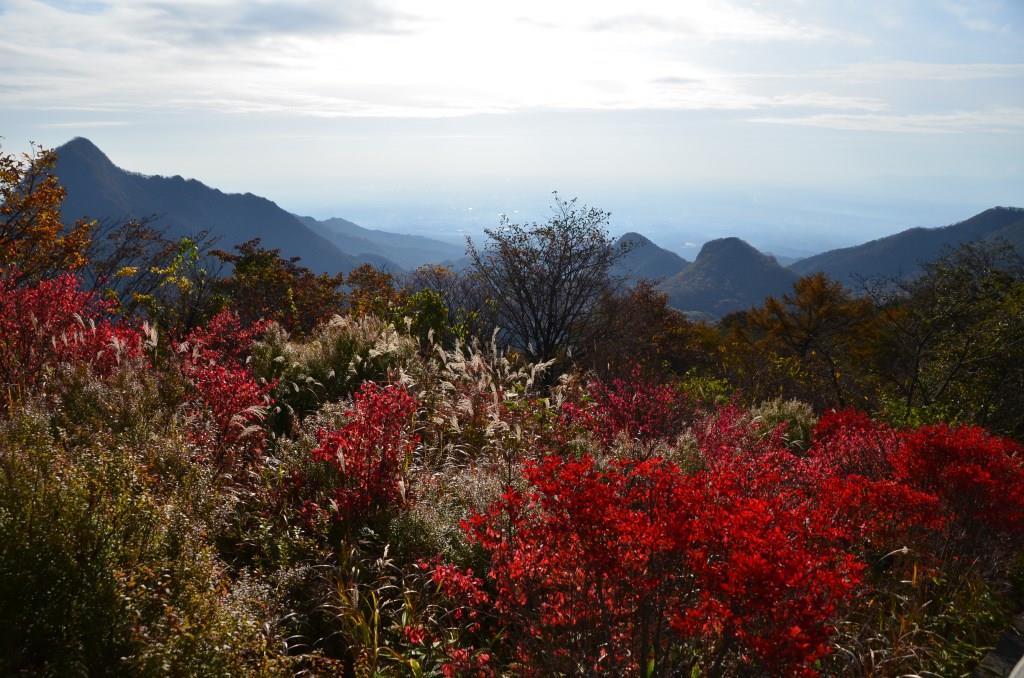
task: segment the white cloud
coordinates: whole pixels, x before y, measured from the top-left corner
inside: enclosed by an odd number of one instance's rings
[[[41,128],[52,129],[69,129],[74,130],[95,128],[116,127],[124,126],[130,123],[126,121],[114,120],[78,120],[74,121],[45,123],[39,123],[37,126]]]
[[[873,84],[906,81],[929,82],[961,82],[987,80],[1024,78],[1024,63],[944,63],[909,61],[858,62],[839,67],[824,69],[816,68],[794,71],[734,73],[732,77],[747,80],[839,81],[848,84]]]
[[[943,113],[891,114],[836,114],[832,113],[787,117],[758,117],[749,120],[759,123],[805,126],[840,130],[895,133],[932,134],[952,134],[976,132],[993,133],[1024,133],[1024,108],[996,108],[984,110]]]
[[[737,72],[736,63],[757,63],[755,49],[816,49],[819,57],[839,47],[856,50],[866,39],[834,27],[753,6],[707,0],[592,0],[586,4],[525,0],[514,3],[482,3],[477,0],[301,0],[290,4],[256,0],[138,0],[131,2],[8,0],[0,6],[0,90],[6,108],[120,112],[166,110],[280,114],[323,117],[442,117],[544,110],[675,110],[760,111],[794,109],[790,120],[821,126],[882,124],[863,114],[894,121],[887,93],[871,86],[892,81],[936,82],[1024,78],[1024,64],[977,63],[943,64],[892,60],[808,69],[802,72]]]
[[[998,23],[990,18],[998,4],[994,4],[988,0],[977,1],[957,0],[941,0],[940,5],[944,10],[956,18],[964,28],[974,32],[997,33],[1010,33],[1010,27],[1004,24]]]
[[[40,0],[7,0],[0,29],[5,65],[0,81],[7,107],[109,110],[168,108],[329,116],[446,116],[544,109],[686,109],[740,110],[791,105],[833,109],[878,109],[877,104],[835,94],[808,92],[751,95],[716,70],[691,63],[678,53],[679,40],[711,42],[814,41],[838,39],[838,31],[719,1],[595,0],[585,5],[524,0],[514,4],[479,3],[466,0],[392,0],[388,2],[309,0],[285,5],[261,0],[140,0],[133,2],[56,5]],[[660,76],[693,81],[686,91],[652,82]]]
[[[857,63],[833,72],[836,76],[845,77],[851,82],[880,82],[898,80],[933,81],[961,81],[1018,78],[1024,77],[1024,63],[937,63],[902,61],[890,61],[877,63]]]

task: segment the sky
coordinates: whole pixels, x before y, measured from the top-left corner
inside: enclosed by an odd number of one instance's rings
[[[522,220],[546,218],[554,191],[612,212],[612,232],[637,230],[692,259],[701,241],[734,234],[775,253],[797,256],[918,226],[951,224],[993,205],[1024,205],[1024,0],[780,0],[760,2],[693,0],[516,0],[299,0],[291,3],[260,0],[0,0],[0,141],[6,151],[24,151],[31,141],[54,147],[76,136],[88,136],[121,167],[146,173],[194,177],[221,190],[262,194],[292,211],[319,217],[341,216],[372,227],[452,238],[496,224],[500,212]]]

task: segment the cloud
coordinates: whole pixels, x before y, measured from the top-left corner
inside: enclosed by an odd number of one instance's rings
[[[751,122],[770,124],[792,125],[852,131],[895,133],[926,134],[994,133],[1019,134],[1024,131],[1024,108],[996,108],[984,110],[941,113],[889,114],[840,114],[828,113],[789,117],[764,117],[750,118]]]
[[[258,40],[265,37],[353,34],[389,34],[407,32],[416,19],[412,15],[392,11],[371,0],[306,0],[284,3],[261,0],[223,0],[212,2],[199,0],[148,1],[137,4],[138,24],[141,29],[152,35],[162,32],[169,40],[193,42],[202,45],[214,45],[237,40]]]
[[[993,15],[997,14],[998,5],[986,1],[982,2],[968,2],[964,0],[953,1],[949,0],[942,0],[939,4],[945,11],[957,19],[963,27],[970,31],[989,33],[1008,33],[1012,30],[1008,24],[999,23],[993,19]]]
[[[690,2],[654,6],[655,12],[636,11],[627,13],[614,13],[590,22],[587,29],[600,32],[622,32],[627,31],[668,33],[709,40],[734,41],[816,41],[831,39],[863,43],[869,42],[868,38],[838,30],[724,2],[703,2],[695,0]],[[639,2],[634,5],[652,4]]]
[[[869,113],[892,121],[893,82],[934,83],[1024,79],[1024,64],[976,63],[943,64],[893,60],[845,63],[833,53],[860,54],[858,38],[812,19],[812,13],[788,14],[709,0],[593,0],[585,6],[536,0],[499,4],[454,0],[299,0],[288,4],[263,0],[139,0],[132,2],[101,2],[92,0],[2,0],[5,12],[0,27],[0,84],[4,109],[106,112],[112,120],[129,112],[192,111],[289,116],[430,118],[543,111],[708,111],[771,113],[792,108],[793,117],[770,117],[785,124],[865,126],[882,122],[855,116]],[[828,68],[785,70],[786,64],[829,63]],[[765,71],[741,72],[738,65],[762,65]],[[1008,94],[987,103],[1018,103]]]
[[[834,75],[847,78],[851,82],[878,82],[898,80],[931,81],[963,81],[993,79],[1018,78],[1024,77],[1024,63],[939,63],[904,61],[891,61],[876,63],[858,63],[830,72]]]
[[[834,68],[798,70],[779,72],[746,72],[732,74],[733,78],[749,80],[787,80],[806,81],[831,80],[851,84],[870,84],[905,81],[930,82],[960,82],[986,80],[1024,78],[1024,63],[993,63],[989,62],[967,63],[945,63],[896,60],[873,62],[858,62]]]
[[[97,128],[118,127],[130,124],[129,122],[118,120],[80,120],[76,121],[72,121],[45,123],[39,123],[35,127],[46,129],[70,129],[74,130],[92,128]]]
[[[684,87],[704,84],[704,80],[698,78],[688,77],[667,76],[667,77],[654,78],[650,81],[654,84],[676,87]]]

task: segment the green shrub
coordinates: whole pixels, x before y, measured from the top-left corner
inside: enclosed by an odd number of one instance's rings
[[[143,674],[212,675],[268,674],[284,667],[276,664],[263,625],[267,611],[258,597],[232,586],[206,537],[216,495],[211,474],[200,467],[181,462],[161,464],[156,460],[180,456],[185,445],[172,429],[141,445],[129,444],[109,430],[98,429],[88,442],[69,437],[39,410],[32,406],[0,424],[0,665],[0,674],[91,675]]]

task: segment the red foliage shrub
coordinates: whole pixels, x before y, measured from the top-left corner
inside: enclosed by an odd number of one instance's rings
[[[892,480],[874,480],[857,474],[844,477],[824,476],[815,486],[814,503],[817,520],[822,524],[831,524],[832,536],[865,558],[871,555],[875,557],[906,546],[918,545],[931,533],[942,529],[949,522],[941,512],[941,506],[937,497]]]
[[[643,378],[637,366],[630,379],[615,378],[610,381],[592,380],[587,384],[588,401],[581,403],[564,403],[562,412],[564,424],[578,424],[593,434],[607,447],[620,435],[645,443],[668,439],[678,434],[692,410],[684,395],[670,385],[654,383]]]
[[[319,432],[319,446],[312,453],[316,459],[330,463],[340,474],[343,483],[332,491],[340,519],[346,522],[360,520],[405,502],[405,486],[402,477],[403,467],[418,441],[409,431],[411,419],[417,408],[417,401],[404,389],[393,386],[382,387],[367,381],[355,395],[353,407],[345,413],[349,420],[340,430]]]
[[[475,516],[466,526],[471,536],[491,554],[491,576],[498,591],[494,606],[512,628],[509,635],[525,665],[538,670],[576,672],[628,666],[641,651],[641,624],[649,629],[648,642],[666,610],[645,608],[657,598],[666,606],[674,604],[665,597],[686,589],[676,578],[675,555],[668,531],[673,522],[675,487],[681,479],[672,466],[662,462],[624,463],[602,471],[590,458],[567,460],[552,456],[526,466],[525,474],[533,489],[528,494],[511,491],[486,515]]]
[[[193,330],[180,347],[185,355],[181,370],[197,392],[199,405],[211,414],[215,427],[213,431],[199,429],[194,431],[200,443],[214,450],[217,463],[222,466],[230,466],[240,457],[245,461],[250,461],[264,450],[267,434],[260,426],[265,410],[271,403],[270,394],[276,383],[259,383],[245,363],[245,359],[254,341],[267,327],[263,322],[244,327],[236,314],[230,311],[222,311],[204,327]]]
[[[922,510],[926,504],[947,522],[956,521],[970,532],[995,529],[1015,534],[1024,533],[1024,448],[1012,441],[994,436],[977,427],[928,426],[899,432],[874,421],[861,412],[845,411],[828,414],[818,424],[810,455],[826,474],[834,476],[861,475],[873,480],[900,483],[905,500]],[[874,522],[880,523],[887,510],[881,501]],[[930,495],[934,500],[925,500],[923,495]]]
[[[30,286],[16,287],[12,278],[0,276],[0,379],[4,386],[24,387],[38,383],[43,367],[60,363],[87,363],[102,374],[108,374],[121,360],[138,356],[141,352],[141,335],[136,329],[113,323],[106,317],[112,306],[91,293],[82,291],[76,278],[69,273],[50,280],[44,280]]]
[[[943,513],[958,519],[969,532],[997,530],[1013,535],[1024,535],[1024,447],[1010,440],[994,436],[980,428],[971,426],[955,427],[935,425],[903,433],[898,453],[892,459],[895,477],[900,481],[936,495],[944,505]]]
[[[618,461],[602,469],[588,456],[575,460],[552,456],[526,466],[527,492],[510,491],[484,515],[474,516],[466,525],[467,532],[492,556],[490,576],[496,588],[494,608],[511,629],[509,635],[523,664],[539,671],[642,673],[650,660],[669,672],[691,662],[698,647],[716,654],[783,672],[801,670],[826,653],[831,622],[855,590],[862,565],[843,549],[801,494],[780,490],[768,498],[743,493],[744,480],[727,470],[702,472],[688,476],[666,460]]]
[[[204,358],[209,362],[216,362],[238,366],[243,365],[253,344],[268,329],[269,321],[260,321],[247,325],[243,324],[238,314],[230,310],[223,310],[216,315],[203,327],[197,327],[186,337],[186,347],[192,351],[193,359]]]
[[[471,608],[468,614],[474,614],[473,608],[487,603],[489,598],[483,588],[483,581],[474,576],[472,569],[463,570],[453,565],[439,564],[434,569],[431,575],[432,580],[439,590],[451,599]]]
[[[486,678],[496,674],[490,665],[490,654],[485,652],[473,653],[469,648],[451,647],[447,649],[448,661],[441,666],[442,675],[446,678],[459,678],[470,676],[477,678]]]
[[[744,661],[752,660],[774,674],[811,673],[810,664],[828,653],[832,624],[849,602],[857,588],[863,566],[834,539],[830,523],[819,520],[811,504],[799,502],[782,490],[769,498],[745,496],[735,491],[731,477],[695,477],[698,486],[690,496],[689,519],[685,523],[686,540],[680,546],[682,560],[693,574],[697,595],[695,601],[670,621],[679,634],[699,639],[703,646],[724,654],[733,651]]]
[[[909,544],[918,555],[929,554],[932,536],[947,535],[950,524],[990,526],[1017,535],[1024,524],[1024,473],[1020,446],[973,428],[930,427],[899,432],[854,412],[836,412],[823,418],[807,458],[787,451],[777,432],[756,431],[740,409],[726,406],[695,428],[705,468],[689,475],[664,459],[615,460],[602,467],[587,454],[579,459],[552,455],[525,465],[526,491],[509,490],[497,504],[463,524],[469,536],[491,556],[489,579],[494,588],[493,610],[506,628],[519,662],[537,672],[580,672],[643,673],[652,661],[669,674],[696,661],[712,672],[724,664],[777,674],[812,673],[813,664],[827,654],[834,623],[857,596],[884,584],[884,578],[864,581],[866,567]],[[569,412],[599,431],[613,431],[622,420],[597,406]]]
[[[768,431],[768,435],[753,426],[746,410],[734,404],[728,404],[709,414],[697,423],[694,430],[704,461],[710,469],[719,470],[734,468],[737,463],[748,463],[765,455],[780,453],[789,459],[796,460],[785,447],[782,436],[783,430]]]
[[[856,474],[875,479],[891,478],[891,458],[898,445],[899,433],[885,424],[873,420],[865,413],[854,410],[841,410],[827,413],[821,417],[815,429],[809,456],[830,473],[838,475]]]

